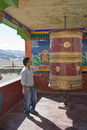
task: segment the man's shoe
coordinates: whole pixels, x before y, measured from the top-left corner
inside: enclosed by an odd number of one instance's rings
[[[30,115],[26,115],[26,116],[29,120],[31,117]]]
[[[38,115],[38,112],[34,110],[35,111],[31,111],[31,114]]]

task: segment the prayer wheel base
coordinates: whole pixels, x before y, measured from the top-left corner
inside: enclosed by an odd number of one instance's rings
[[[53,81],[55,80],[50,80],[49,87],[53,88],[54,89],[64,90],[68,90],[71,89],[69,90],[74,89],[78,89],[82,88],[82,81],[81,80],[71,81],[55,81],[57,80]]]

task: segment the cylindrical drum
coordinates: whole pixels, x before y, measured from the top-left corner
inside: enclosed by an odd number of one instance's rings
[[[61,89],[65,90],[70,89],[74,89],[81,88],[82,86],[82,77],[81,73],[82,59],[82,38],[83,34],[80,30],[72,29],[65,29],[61,30],[55,30],[50,32],[50,72],[49,83],[50,87],[57,89]]]

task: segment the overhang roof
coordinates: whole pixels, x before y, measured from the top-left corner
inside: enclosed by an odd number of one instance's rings
[[[13,7],[7,7],[4,11],[11,16],[17,20],[24,25],[32,30],[47,29],[60,29],[65,28],[65,23],[66,25],[66,28],[87,28],[87,0],[19,0],[19,8]],[[65,15],[66,17],[66,24],[65,22]]]

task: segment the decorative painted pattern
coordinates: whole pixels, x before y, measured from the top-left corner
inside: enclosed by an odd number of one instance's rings
[[[32,51],[32,65],[35,66],[36,66],[40,69],[37,71],[49,71],[50,59],[49,46],[50,42],[46,40],[40,41],[38,41],[34,40],[33,42],[33,39],[31,43]]]
[[[46,30],[35,30],[31,32],[31,39],[34,40],[50,40],[49,37],[49,32],[53,29],[48,29]]]
[[[15,19],[13,18],[5,12],[1,10],[0,11],[0,16],[4,17],[5,18],[11,22],[12,23],[23,29],[29,33],[31,37],[31,30],[19,22]]]
[[[17,7],[18,9],[18,6],[19,0],[0,0],[0,9],[4,10],[6,8],[10,6]]]

